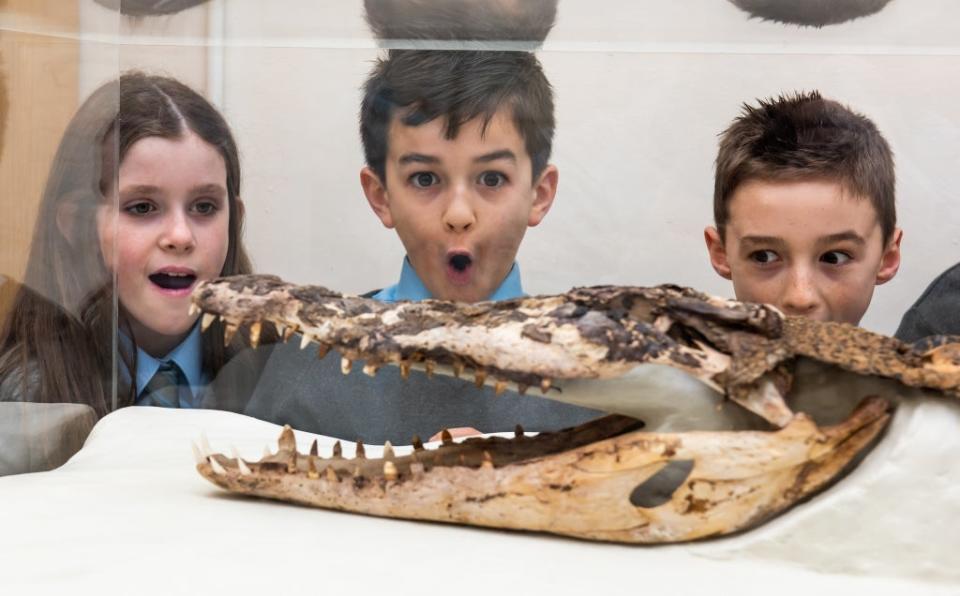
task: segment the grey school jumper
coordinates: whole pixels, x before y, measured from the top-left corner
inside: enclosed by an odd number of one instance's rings
[[[355,362],[350,375],[341,374],[339,356],[333,352],[323,360],[317,360],[315,349],[299,350],[299,340],[296,336],[289,343],[275,346],[249,401],[244,404],[209,404],[242,412],[253,417],[307,431],[348,440],[381,443],[388,440],[397,444],[409,444],[415,433],[425,440],[443,428],[472,427],[484,432],[513,431],[518,423],[530,431],[558,430],[594,419],[604,413],[537,397],[508,391],[497,398],[491,388],[477,389],[471,381],[435,375],[432,379],[414,370],[407,381],[402,381],[397,367],[385,366],[372,378],[362,373],[362,362]],[[406,259],[399,283],[378,293],[376,298],[419,299],[430,296]],[[519,269],[516,265],[493,297],[504,298],[522,295],[519,279]]]
[[[907,342],[912,342],[933,335],[960,335],[960,262],[947,270],[934,280],[905,314],[895,334],[897,338]]]

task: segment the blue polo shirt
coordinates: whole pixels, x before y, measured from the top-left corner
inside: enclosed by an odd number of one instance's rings
[[[377,300],[389,303],[405,300],[416,301],[430,299],[432,296],[417,274],[409,260],[405,256],[399,282],[381,290],[371,297]],[[524,296],[521,281],[519,265],[515,262],[506,277],[500,285],[487,299],[491,301],[505,300]]]
[[[176,347],[161,359],[154,358],[138,347],[137,354],[136,389],[138,398],[159,368],[162,362],[173,361],[180,368],[187,380],[191,391],[191,399],[189,403],[180,402],[182,408],[200,408],[201,394],[210,381],[209,376],[204,373],[202,365],[202,341],[199,324],[195,324],[188,336]]]

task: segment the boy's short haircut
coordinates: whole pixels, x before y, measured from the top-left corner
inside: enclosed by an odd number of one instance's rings
[[[811,180],[827,180],[839,182],[846,191],[869,199],[876,210],[885,243],[892,237],[896,225],[894,160],[891,149],[873,122],[864,116],[835,101],[825,99],[816,91],[759,100],[757,108],[744,103],[742,113],[722,135],[716,163],[714,198],[714,216],[716,226],[722,239],[729,215],[729,201],[738,187],[749,180],[784,182]]]
[[[543,42],[555,23],[558,0],[364,0],[366,19],[376,37],[383,40],[507,41],[532,42],[537,45]]]
[[[385,165],[388,148],[388,133],[394,114],[398,113],[402,123],[408,126],[419,126],[440,117],[445,118],[445,135],[447,139],[455,139],[462,125],[475,118],[483,118],[484,128],[500,109],[509,108],[516,130],[524,140],[526,149],[531,159],[534,180],[544,170],[550,158],[555,125],[552,89],[536,57],[529,52],[479,51],[391,50],[387,59],[379,61],[364,86],[364,97],[361,108],[361,135],[367,164],[385,185],[386,181]]]
[[[817,27],[836,24],[871,15],[881,11],[891,0],[729,0],[734,4],[754,17],[778,22]]]

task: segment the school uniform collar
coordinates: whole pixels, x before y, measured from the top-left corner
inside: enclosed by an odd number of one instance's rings
[[[193,398],[193,404],[183,404],[184,407],[197,407],[200,402],[199,396],[208,381],[205,377],[202,366],[202,343],[199,324],[195,324],[191,331],[183,341],[165,356],[159,359],[153,357],[138,347],[137,352],[137,367],[136,376],[137,394],[138,398],[163,363],[172,361],[180,368],[189,384]]]
[[[419,277],[409,260],[405,257],[403,263],[399,281],[396,285],[386,288],[375,294],[372,298],[386,302],[394,302],[403,300],[418,301],[432,298],[431,294]],[[504,300],[524,296],[521,280],[519,265],[515,262],[500,286],[486,299],[491,301]]]

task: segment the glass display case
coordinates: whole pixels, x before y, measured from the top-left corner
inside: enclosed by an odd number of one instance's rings
[[[497,385],[432,378],[391,367],[374,377],[364,364],[317,358],[317,347],[298,335],[284,343],[285,329],[235,329],[224,319],[203,330],[188,296],[200,281],[226,273],[266,273],[297,284],[316,284],[350,295],[373,295],[402,281],[408,253],[417,243],[371,199],[371,177],[361,136],[361,107],[371,74],[390,57],[411,52],[533,54],[552,88],[555,123],[549,163],[555,174],[555,199],[521,236],[513,272],[523,272],[513,296],[562,293],[576,286],[675,284],[734,299],[734,284],[712,265],[704,230],[714,225],[715,171],[720,138],[736,119],[763,101],[816,91],[871,119],[893,151],[896,176],[896,226],[903,231],[895,277],[878,284],[860,326],[893,336],[904,314],[936,277],[960,260],[960,44],[960,5],[953,0],[683,0],[337,0],[0,0],[0,360],[0,427],[5,436],[0,475],[53,469],[77,452],[97,421],[130,405],[225,410],[345,440],[393,441],[450,427],[491,432],[512,430],[507,418],[535,431],[581,422],[597,413],[510,392],[511,404],[502,415],[460,420],[450,413],[461,407],[505,408]],[[172,390],[152,390],[159,381],[174,385]],[[431,146],[449,148],[450,134]],[[180,122],[198,134],[185,139]]]

